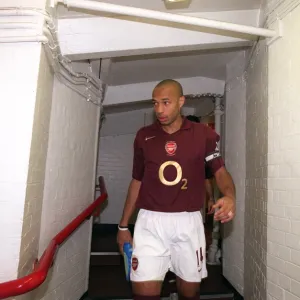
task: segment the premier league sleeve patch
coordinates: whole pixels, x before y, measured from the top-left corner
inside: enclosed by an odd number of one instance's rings
[[[220,152],[217,144],[216,143],[216,147],[214,151],[215,152],[210,153],[209,155],[205,157],[205,161],[208,162],[213,160],[219,157],[221,157],[221,153]]]

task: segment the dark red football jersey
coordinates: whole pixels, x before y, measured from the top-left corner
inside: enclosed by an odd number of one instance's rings
[[[199,211],[202,208],[205,197],[205,161],[214,174],[225,163],[220,155],[217,145],[220,137],[210,128],[202,124],[192,122],[184,118],[182,126],[177,132],[170,134],[164,131],[158,122],[143,128],[138,131],[134,142],[134,156],[132,177],[141,182],[141,186],[136,205],[136,207],[154,211],[167,212]]]

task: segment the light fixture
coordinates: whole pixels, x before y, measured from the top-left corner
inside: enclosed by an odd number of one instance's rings
[[[186,0],[163,0],[167,3],[173,3],[182,2],[186,2]]]
[[[190,5],[191,0],[163,0],[164,4],[165,5],[167,9],[185,9],[189,7]]]

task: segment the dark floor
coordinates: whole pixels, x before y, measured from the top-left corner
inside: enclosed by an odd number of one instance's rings
[[[130,283],[125,280],[125,274],[123,265],[116,265],[114,266],[94,266],[90,268],[89,296],[93,299],[131,299],[132,295]],[[210,276],[201,283],[201,295],[227,295],[229,296],[233,294],[233,290],[228,285],[221,274],[221,266],[207,266],[209,275]],[[175,278],[173,273],[169,272],[166,277],[163,286],[162,297],[168,297],[172,292],[176,292],[176,285],[172,281],[170,284],[169,280]]]
[[[131,285],[125,280],[124,264],[122,256],[118,255],[111,255],[100,255],[91,256],[90,278],[89,282],[88,299],[96,300],[105,299],[132,299]],[[201,286],[200,299],[221,299],[225,300],[240,299],[233,288],[222,275],[222,266],[213,266],[207,265],[209,277],[202,281]],[[95,225],[93,230],[92,247],[92,252],[118,252],[116,241],[117,226],[109,224],[102,224],[100,225]],[[168,297],[172,292],[176,292],[176,283],[171,280],[176,278],[173,273],[169,272],[166,277],[163,286],[162,293],[162,297]],[[209,246],[211,242],[212,221],[211,219],[205,224],[207,244]],[[130,228],[132,232],[134,228]]]

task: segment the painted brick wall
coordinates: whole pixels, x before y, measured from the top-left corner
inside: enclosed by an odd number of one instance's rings
[[[246,112],[247,110],[246,135],[246,188],[245,223],[245,299],[268,299],[273,300],[277,299],[294,300],[300,299],[300,263],[299,198],[299,188],[298,155],[300,146],[299,139],[299,126],[297,94],[297,87],[299,83],[299,52],[300,44],[297,38],[298,33],[300,13],[300,6],[296,7],[292,12],[286,15],[289,1],[282,1],[272,13],[279,17],[283,12],[284,37],[269,47],[268,53],[264,42],[260,42],[248,69]]]
[[[248,72],[246,103],[246,187],[245,210],[245,240],[244,251],[245,260],[244,293],[245,299],[262,300],[266,299],[266,275],[267,227],[267,176],[268,128],[267,120],[268,116],[268,107],[267,88],[268,84],[267,77],[267,50],[264,42],[260,42],[251,62]]]
[[[299,157],[300,149],[300,135],[299,100],[300,60],[299,56],[300,50],[299,32],[300,26],[300,7],[298,2],[298,6],[283,19],[284,31],[284,37],[269,47],[269,71],[268,92],[269,96],[268,111],[268,166],[267,170],[268,176],[268,193],[264,197],[268,196],[267,208],[268,214],[267,227],[267,299],[274,299],[295,300],[300,298],[300,197],[300,161]]]
[[[47,158],[41,230],[39,248],[39,255],[43,252],[50,240],[75,217],[94,200],[94,190],[97,140],[98,134],[97,126],[99,118],[99,108],[90,103],[61,83],[55,77],[53,92],[53,97]],[[49,277],[37,292],[36,299],[50,300],[57,299],[72,300],[79,299],[87,289],[90,247],[91,221],[86,221],[58,251],[57,258]]]
[[[236,216],[233,222],[224,225],[223,244],[223,274],[235,287],[243,295],[244,283],[244,224],[245,202],[245,188],[246,166],[245,155],[246,157],[246,138],[245,134],[246,128],[246,84],[241,84],[237,77],[242,76],[245,66],[245,52],[241,51],[232,61],[227,64],[226,71],[226,80],[228,83],[228,88],[226,92],[226,107],[225,112],[226,116],[225,133],[226,138],[225,143],[225,160],[226,166],[233,178],[236,188]]]
[[[0,143],[0,238],[1,242],[0,257],[0,282],[17,278],[21,243],[25,200],[32,134],[33,122],[33,116],[35,111],[35,107],[39,66],[39,60],[41,52],[41,46],[35,43],[27,44],[20,44],[17,45],[1,44],[0,51],[1,70],[0,75],[1,86],[0,93],[1,104],[0,113],[0,134],[1,138]]]
[[[100,216],[100,223],[110,223],[115,224],[119,222],[123,209],[124,203],[131,178],[133,153],[133,142],[138,129],[153,122],[153,109],[147,109],[145,110],[140,110],[107,115],[107,119],[104,123],[100,133],[101,134],[97,167],[97,176],[102,175],[106,180],[109,197],[107,204]],[[185,108],[183,111],[184,114],[189,114],[194,112],[194,108]]]
[[[152,117],[151,111],[153,110],[146,109],[135,111],[118,113],[107,115],[100,132],[101,135],[100,140],[97,170],[97,174],[103,176],[107,183],[107,187],[109,198],[106,206],[101,214],[100,219],[100,223],[118,223],[121,216],[127,191],[131,178],[133,151],[133,143],[136,131],[140,128],[151,123]]]
[[[39,70],[39,74],[34,117],[33,129],[29,163],[25,205],[24,211],[22,235],[19,269],[19,277],[25,276],[31,272],[33,263],[38,256],[38,249],[40,232],[42,209],[44,186],[46,162],[49,132],[50,118],[52,100],[53,78],[53,74],[49,65],[44,51],[42,49]]]

